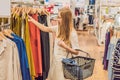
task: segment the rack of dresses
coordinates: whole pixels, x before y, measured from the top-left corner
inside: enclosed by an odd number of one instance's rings
[[[120,69],[119,65],[120,66],[119,62],[120,58],[119,56],[120,50],[119,49],[120,35],[120,27],[115,28],[111,29],[107,34],[106,32],[106,41],[105,45],[106,43],[105,48],[105,52],[107,53],[104,53],[104,57],[103,61],[104,65],[104,70],[108,70],[108,79],[111,80],[119,80],[120,79],[119,75],[120,77],[119,73],[120,73],[119,69]],[[112,37],[111,35],[112,33]]]
[[[30,6],[35,4],[23,3],[21,3],[17,2],[16,4],[19,4],[19,7],[14,7],[12,8],[11,21],[11,25],[10,27],[13,32],[24,40],[25,44],[27,57],[28,59],[28,63],[30,71],[30,75],[32,80],[45,80],[47,78],[50,65],[50,51],[49,47],[50,49],[49,42],[49,34],[41,31],[32,23],[30,22],[28,22],[28,15],[34,18],[34,19],[47,26],[48,20],[47,22],[47,17],[49,14],[45,9],[35,8],[34,8]],[[15,3],[13,3],[14,6]],[[22,6],[23,5],[25,6]]]
[[[0,50],[0,72],[1,70],[0,75],[0,80],[15,80],[13,79],[18,80],[31,80],[29,70],[27,58],[26,53],[26,49],[24,45],[24,43],[22,39],[16,35],[8,28],[6,27],[9,27],[10,24],[2,24],[0,27],[3,29],[0,32],[0,47],[1,45]]]

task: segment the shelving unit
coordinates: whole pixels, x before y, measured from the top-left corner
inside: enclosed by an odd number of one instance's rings
[[[100,17],[102,17],[102,13],[103,9],[107,8],[110,9],[108,8],[120,7],[120,4],[112,4],[106,3],[108,4],[102,4],[104,3],[100,1],[102,0],[100,0],[99,5],[100,6],[99,9],[99,30],[98,34],[99,34],[98,40],[98,44],[101,45],[100,38],[101,40],[101,25],[102,27],[101,22],[102,18]]]

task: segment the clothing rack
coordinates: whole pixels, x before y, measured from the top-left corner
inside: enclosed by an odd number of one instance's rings
[[[11,4],[18,4],[19,6],[23,5],[34,6],[39,6],[39,7],[43,5],[41,4],[34,3],[22,2],[11,2]]]
[[[2,31],[4,29],[8,29],[10,27],[10,23],[5,24],[1,25],[0,26],[0,31]]]
[[[10,23],[5,24],[1,25],[0,26],[1,27],[6,27],[10,26]]]

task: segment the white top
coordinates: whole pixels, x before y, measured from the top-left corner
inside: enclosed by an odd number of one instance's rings
[[[65,80],[64,77],[62,65],[62,62],[61,62],[63,58],[66,58],[67,54],[66,50],[58,45],[59,40],[56,36],[55,38],[55,42],[54,47],[53,57],[50,68],[48,76],[48,80]],[[70,36],[70,41],[73,49],[79,49],[78,38],[76,31],[72,31],[71,35]],[[50,27],[54,33],[55,32],[57,35],[58,33],[58,26],[53,26],[55,27]]]

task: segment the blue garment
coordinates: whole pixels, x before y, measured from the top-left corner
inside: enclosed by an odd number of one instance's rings
[[[95,0],[89,0],[89,4],[91,5],[95,5]]]
[[[21,38],[14,34],[11,35],[15,38],[10,39],[15,42],[17,46],[19,54],[20,63],[22,75],[22,80],[31,80],[29,69],[28,61],[26,52],[26,48],[24,42]]]

